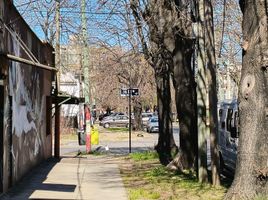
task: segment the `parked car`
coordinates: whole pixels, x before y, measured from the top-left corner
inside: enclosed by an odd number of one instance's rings
[[[238,109],[238,105],[236,100],[234,100],[230,102],[221,102],[218,106],[218,120],[219,118],[218,127],[218,144],[219,148],[220,164],[220,169],[221,171],[226,170],[230,171],[234,173],[236,165],[237,155],[237,151],[239,140],[239,126],[238,122],[239,122],[238,118],[239,116]]]
[[[102,113],[104,114],[100,114],[98,119],[100,120],[98,121],[102,121],[103,119],[104,118],[111,115],[110,113]]]
[[[100,123],[100,125],[104,127],[104,128],[115,127],[128,127],[129,123],[129,117],[127,115],[123,115],[119,114],[120,115],[115,115],[104,118]]]
[[[153,116],[148,120],[146,128],[147,132],[151,133],[153,132],[157,132],[159,131],[159,127],[158,118],[157,116]]]
[[[106,116],[102,118],[102,120],[100,120],[99,125],[102,126],[103,126],[103,120],[106,120],[110,118],[113,118],[117,116],[124,116],[125,114],[121,112],[113,112],[115,113],[111,113],[111,114]]]
[[[142,124],[145,126],[147,126],[148,121],[154,114],[151,112],[146,112],[142,113]]]

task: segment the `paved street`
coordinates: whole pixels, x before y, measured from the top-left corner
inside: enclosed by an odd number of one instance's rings
[[[105,129],[101,128],[100,129],[100,138],[99,145],[93,145],[92,148],[93,150],[101,146],[104,148],[107,147],[109,148],[108,152],[114,154],[125,154],[129,153],[129,147],[128,132],[124,132],[125,136],[120,140],[121,139],[113,140],[109,140],[109,138],[103,137],[103,139],[101,135]],[[153,149],[156,144],[157,144],[158,138],[158,133],[151,133],[143,132],[143,137],[137,137],[137,133],[133,132],[132,134],[131,147],[132,152],[135,152],[148,150]],[[81,151],[81,152],[85,151],[85,145],[79,146],[78,144],[78,140],[71,140],[65,142],[64,145],[61,145],[61,155],[65,155],[71,153]],[[173,129],[174,133],[174,138],[175,140],[177,145],[179,145],[179,129],[176,125]],[[115,135],[119,133],[109,133]]]

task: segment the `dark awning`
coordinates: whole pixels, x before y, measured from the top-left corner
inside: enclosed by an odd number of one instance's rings
[[[81,98],[72,96],[63,95],[60,95],[56,96],[52,96],[52,102],[53,104],[58,103],[58,105],[67,104],[76,104],[83,103],[85,102],[85,98]]]

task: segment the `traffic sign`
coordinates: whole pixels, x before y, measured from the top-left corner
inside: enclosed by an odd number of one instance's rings
[[[131,95],[132,96],[139,96],[139,89],[137,88],[133,88],[129,89],[121,89],[120,91],[120,95],[123,96],[129,96],[129,92]]]
[[[137,88],[131,88],[125,89],[127,88],[121,88],[120,91],[120,95],[123,96],[128,96],[129,106],[129,153],[131,153],[131,122],[132,124],[131,119],[131,96],[138,96],[139,94],[139,89]]]
[[[123,96],[129,96],[129,95],[128,91],[129,93],[128,89],[121,89],[120,91],[120,95]]]
[[[137,88],[128,89],[131,91],[131,95],[134,96],[139,96],[139,89]]]

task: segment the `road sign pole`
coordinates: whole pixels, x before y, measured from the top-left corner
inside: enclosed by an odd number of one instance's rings
[[[131,153],[131,127],[132,129],[131,120],[131,89],[130,87],[128,91],[129,105],[129,153]]]
[[[131,131],[132,127],[131,110],[131,97],[134,96],[139,96],[139,89],[137,88],[131,88],[131,86],[127,89],[125,89],[121,88],[120,91],[120,95],[123,96],[128,96],[128,100],[129,106],[128,104],[129,112],[129,153],[131,153]]]

